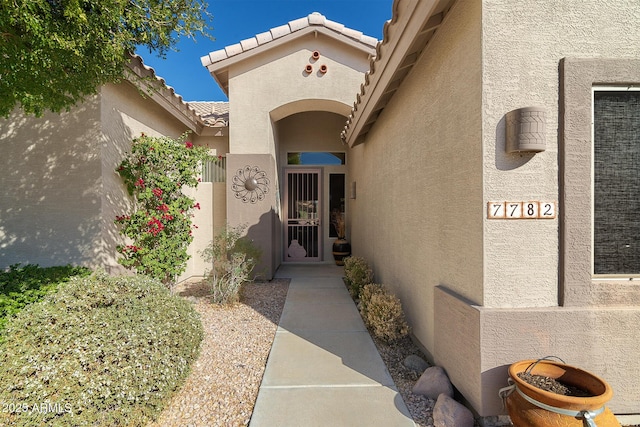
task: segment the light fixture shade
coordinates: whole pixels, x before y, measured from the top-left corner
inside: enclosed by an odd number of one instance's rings
[[[546,116],[544,107],[534,106],[514,110],[507,113],[505,118],[506,126],[506,149],[507,153],[522,152],[541,152],[546,150]]]

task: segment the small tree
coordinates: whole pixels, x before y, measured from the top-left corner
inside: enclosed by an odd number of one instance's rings
[[[46,110],[58,112],[69,108],[89,95],[96,93],[102,84],[119,82],[126,77],[126,66],[136,49],[143,46],[161,56],[174,47],[182,35],[194,39],[198,34],[207,37],[210,17],[205,0],[175,0],[169,1],[143,0],[0,0],[0,95],[0,116],[6,116],[18,105],[27,113],[40,115]]]
[[[247,236],[243,236],[246,225],[231,227],[227,226],[219,232],[202,254],[203,258],[213,266],[208,278],[211,288],[213,302],[223,304],[238,302],[242,285],[250,280],[252,271],[259,262],[261,252]]]
[[[192,210],[201,208],[193,199],[182,192],[183,187],[197,187],[199,180],[201,162],[211,160],[206,147],[198,147],[186,140],[186,133],[176,140],[166,137],[155,138],[143,135],[133,140],[131,152],[121,163],[117,170],[134,199],[133,213],[117,216],[115,222],[121,226],[120,233],[130,240],[130,244],[120,245],[116,248],[123,257],[118,261],[126,267],[160,280],[168,285],[176,276],[184,271],[188,258],[187,249],[192,240]]]

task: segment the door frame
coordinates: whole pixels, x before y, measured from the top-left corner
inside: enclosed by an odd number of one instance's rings
[[[283,235],[282,256],[283,262],[322,262],[324,259],[324,211],[324,171],[322,167],[303,167],[283,167],[284,182],[283,219]],[[294,200],[291,200],[289,176],[293,174],[316,174],[315,203],[311,212],[307,211],[305,216],[304,212],[296,211],[293,207]],[[315,240],[315,243],[311,242],[315,247],[315,256],[308,256],[308,246],[309,242],[303,242],[301,246],[307,250],[307,254],[302,257],[290,256],[295,254],[297,247],[290,248],[289,236],[293,229],[300,229],[295,233],[311,233],[311,240]],[[315,201],[312,199],[305,201]],[[302,191],[308,191],[303,188]],[[310,230],[308,227],[314,227]],[[302,195],[304,199],[305,194]]]

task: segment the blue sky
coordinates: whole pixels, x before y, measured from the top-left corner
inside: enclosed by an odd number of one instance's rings
[[[328,19],[343,24],[347,27],[361,31],[367,35],[381,39],[384,22],[391,18],[393,0],[217,0],[209,0],[209,12],[214,16],[211,21],[213,41],[203,38],[194,41],[190,39],[182,38],[177,47],[180,51],[168,53],[166,59],[162,59],[145,49],[139,49],[137,53],[143,57],[145,63],[155,69],[157,75],[165,79],[168,85],[173,87],[186,101],[223,101],[227,99],[207,70],[201,64],[200,57],[207,55],[210,51],[215,51],[296,19],[306,16],[313,12],[319,12]]]

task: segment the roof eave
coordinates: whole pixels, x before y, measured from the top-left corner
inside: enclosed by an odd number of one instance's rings
[[[157,76],[152,68],[145,65],[141,57],[137,55],[133,55],[128,65],[128,69],[135,75],[127,78],[130,83],[177,119],[189,129],[197,134],[201,134],[205,124],[202,120],[188,104],[175,91],[172,87],[166,85],[165,80]]]
[[[456,0],[395,0],[393,6],[393,18],[385,24],[383,41],[376,46],[376,57],[371,61],[370,69],[367,73],[341,136],[343,140],[351,147],[364,142],[367,133],[410,71],[436,30],[441,24],[445,15]]]

